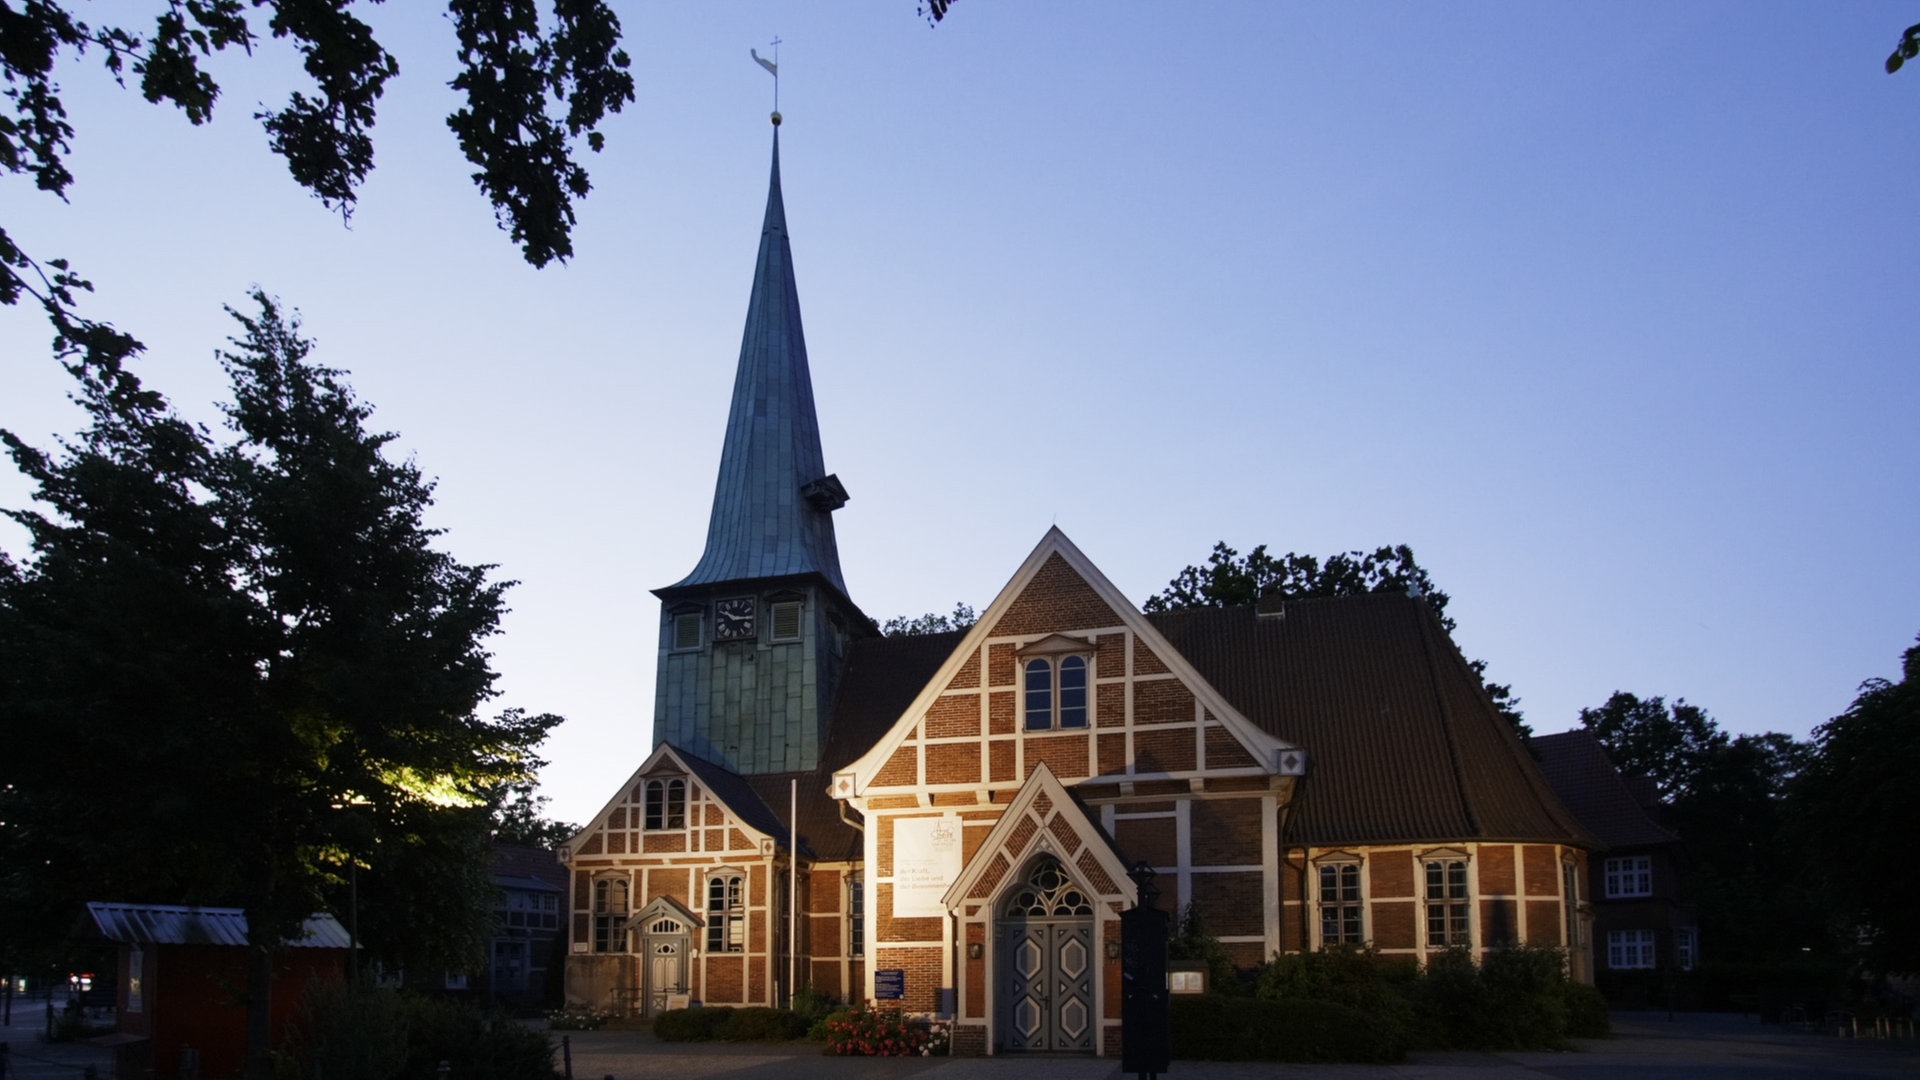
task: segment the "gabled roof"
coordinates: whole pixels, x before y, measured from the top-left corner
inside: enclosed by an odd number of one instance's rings
[[[1656,822],[1645,809],[1632,784],[1616,770],[1601,745],[1588,730],[1578,729],[1557,734],[1536,736],[1531,740],[1545,777],[1565,805],[1596,838],[1611,848],[1643,847],[1675,843],[1681,838]]]
[[[1511,727],[1497,712],[1427,604],[1406,594],[1377,593],[1351,597],[1267,602],[1258,608],[1197,609],[1149,615],[1149,619],[1199,672],[1267,733],[1305,748],[1311,763],[1287,827],[1286,842],[1325,845],[1484,839],[1593,843],[1574,817],[1561,806]]]
[[[1007,583],[895,721],[876,742],[842,770],[848,775],[834,778],[835,795],[850,798],[864,789],[974,650],[996,634],[1003,616],[1022,599],[1026,589],[1049,563],[1060,562],[1111,612],[1116,625],[1125,625],[1246,749],[1261,771],[1279,773],[1281,752],[1299,747],[1255,725],[1173,646],[1057,526],[1051,527]]]
[[[830,512],[847,498],[843,487],[825,471],[780,184],[778,131],[776,127],[768,198],[704,554],[692,572],[662,593],[691,586],[808,575],[822,576],[844,598],[846,594]]]
[[[660,743],[602,807],[564,846],[562,859],[570,859],[590,837],[603,828],[612,812],[647,774],[663,759],[669,760],[695,779],[707,792],[727,807],[744,827],[774,839],[784,847],[787,835],[782,816],[773,814],[743,777],[721,766],[668,743]]]
[[[205,945],[247,947],[248,922],[242,909],[172,905],[89,902],[81,924],[84,936],[125,944],[152,945]],[[352,943],[346,929],[330,914],[320,913],[305,919],[301,934],[283,943],[288,947],[349,949]]]

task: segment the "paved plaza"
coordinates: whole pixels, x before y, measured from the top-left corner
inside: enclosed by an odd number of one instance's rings
[[[1574,1052],[1421,1053],[1393,1066],[1313,1066],[1260,1063],[1174,1062],[1167,1080],[1263,1080],[1267,1078],[1347,1080],[1466,1080],[1470,1078],[1588,1080],[1625,1076],[1637,1080],[1824,1080],[1920,1077],[1920,1041],[1847,1039],[1763,1025],[1754,1018],[1725,1014],[1624,1013],[1615,1015],[1615,1038],[1580,1041]],[[815,1044],[669,1044],[639,1031],[567,1032],[575,1080],[830,1080],[1114,1080],[1123,1077],[1115,1060],[1065,1056],[899,1059],[824,1057]],[[37,1004],[17,1003],[13,1023],[0,1034],[11,1046],[13,1080],[84,1080],[86,1067],[93,1065],[100,1080],[112,1078],[111,1051],[89,1044],[47,1044],[37,1038],[44,1020]]]

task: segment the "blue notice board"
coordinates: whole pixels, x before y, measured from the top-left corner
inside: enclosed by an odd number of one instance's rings
[[[905,995],[905,969],[875,969],[875,996],[879,999],[903,999]]]

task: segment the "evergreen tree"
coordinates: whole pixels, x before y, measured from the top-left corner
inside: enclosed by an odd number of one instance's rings
[[[441,970],[478,966],[493,899],[484,860],[493,792],[528,780],[552,716],[480,716],[495,681],[483,642],[497,630],[508,584],[439,550],[424,517],[433,489],[412,463],[389,460],[390,435],[368,432],[370,414],[335,370],[314,364],[297,322],[259,292],[222,360],[232,384],[226,441],[178,419],[127,370],[72,363],[91,427],[53,456],[4,437],[47,511],[11,512],[31,533],[32,557],[0,566],[0,732],[4,733],[6,901],[25,904],[18,928],[87,898],[236,904],[247,912],[250,934],[249,1073],[266,1075],[267,991],[274,951],[310,913],[341,902],[349,867],[356,867],[368,952]]]

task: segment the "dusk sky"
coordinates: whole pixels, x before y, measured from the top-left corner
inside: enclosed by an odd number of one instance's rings
[[[835,520],[851,598],[875,618],[986,605],[1055,523],[1138,603],[1219,542],[1320,555],[1405,542],[1451,598],[1460,648],[1513,688],[1536,731],[1562,731],[1617,689],[1689,699],[1733,732],[1808,732],[1847,706],[1864,678],[1895,675],[1920,619],[1920,67],[1889,77],[1881,63],[1920,10],[1915,3],[1306,4],[958,1],[935,29],[907,1],[619,5],[639,100],[607,125],[568,265],[533,271],[494,222],[447,130],[454,35],[433,3],[365,8],[403,68],[381,104],[375,170],[349,228],[293,183],[250,114],[303,83],[283,43],[212,64],[225,89],[213,123],[201,129],[114,86],[90,55],[60,77],[77,134],[69,205],[14,177],[0,185],[0,219],[30,253],[69,257],[99,289],[85,307],[148,343],[137,370],[186,414],[216,424],[225,382],[212,355],[255,282],[303,313],[307,330],[439,488],[433,517],[448,551],[519,581],[495,652],[502,706],[562,713],[543,787],[563,820],[590,817],[650,750],[659,588],[686,575],[701,553],[766,191],[773,81],[747,55],[779,36],[784,191],[827,464],[853,496]],[[40,313],[0,308],[0,425],[44,446],[80,425]],[[22,506],[28,485],[0,468],[0,505]],[[95,22],[153,4],[93,4]],[[0,547],[20,558],[25,534],[5,524]]]

